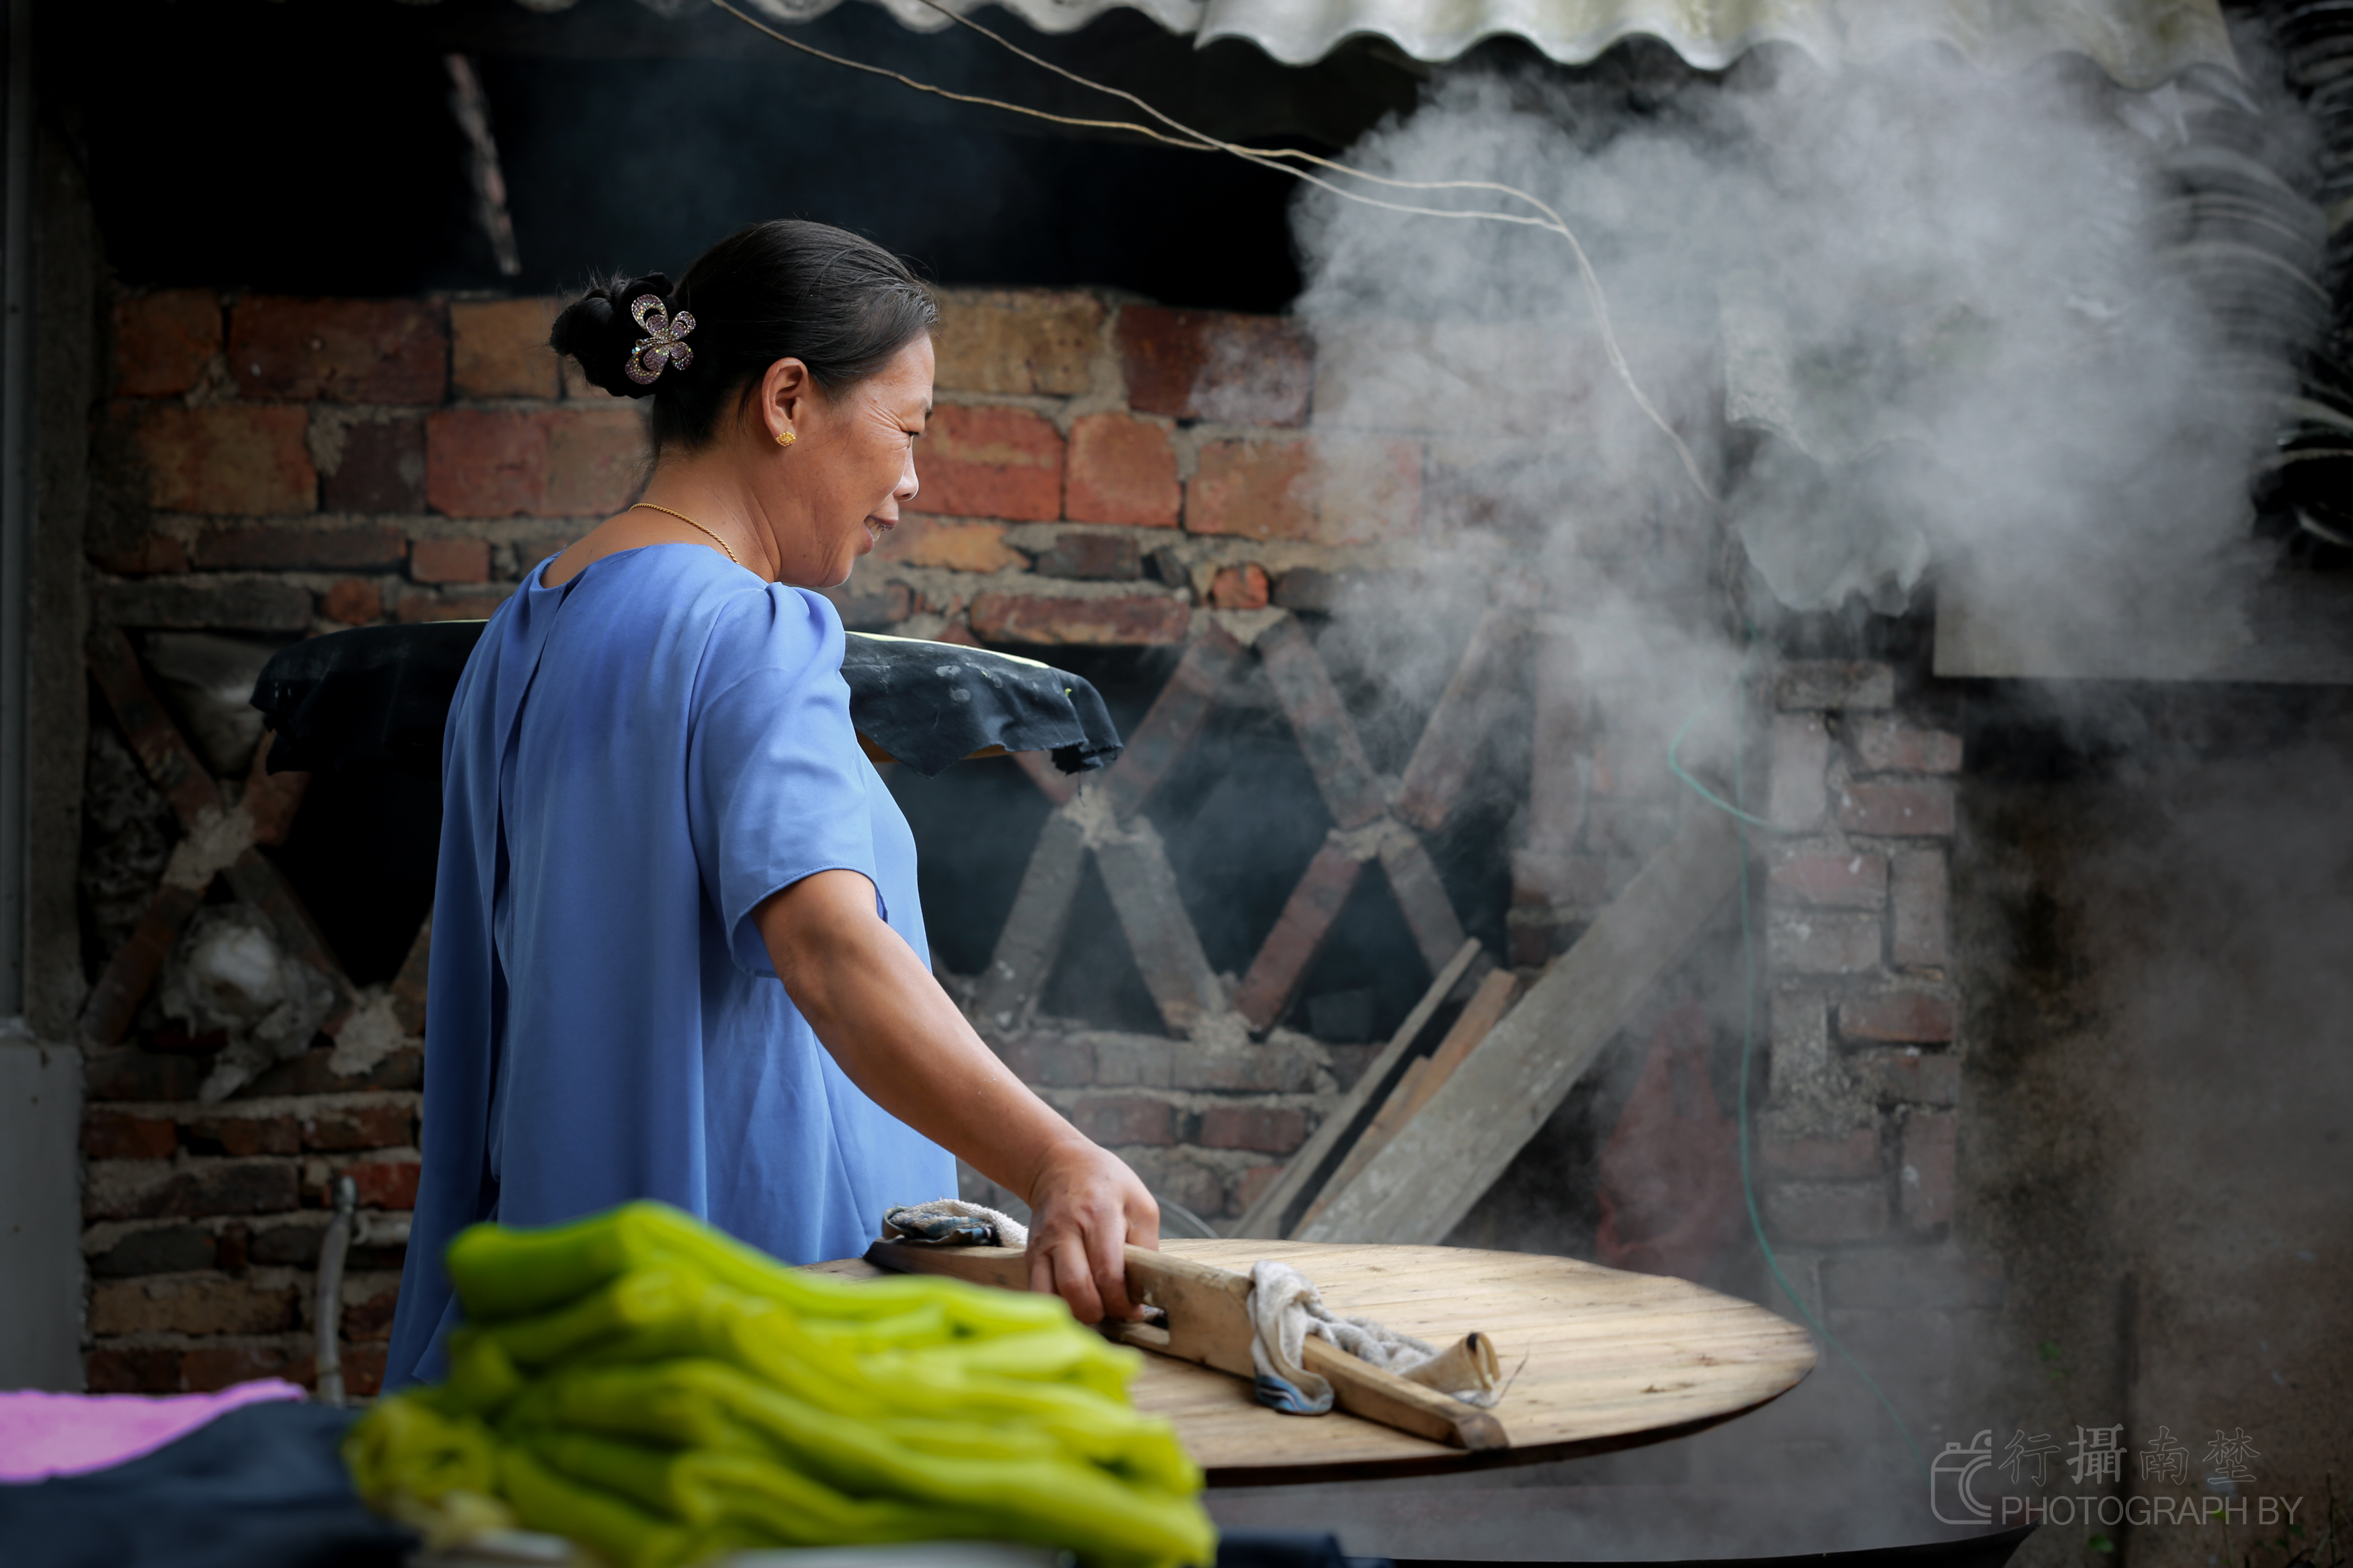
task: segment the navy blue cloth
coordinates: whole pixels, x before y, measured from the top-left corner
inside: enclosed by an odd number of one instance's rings
[[[341,1437],[356,1413],[303,1403],[269,1402],[237,1408],[151,1454],[103,1471],[20,1485],[0,1484],[0,1560],[13,1568],[395,1568],[418,1543],[416,1534],[366,1510],[337,1455]]]
[[[862,1254],[884,1210],[955,1192],[954,1159],[865,1097],[822,1047],[777,981],[751,910],[769,895],[820,870],[852,869],[874,884],[879,911],[919,957],[927,955],[911,830],[851,730],[839,615],[820,595],[766,583],[701,545],[672,543],[616,552],[551,589],[537,568],[491,617],[462,675],[445,737],[441,842],[428,983],[421,1182],[388,1359],[387,1387],[442,1376],[441,1343],[458,1311],[440,1263],[448,1241],[473,1222],[553,1225],[641,1197],[664,1201],[792,1264]]]

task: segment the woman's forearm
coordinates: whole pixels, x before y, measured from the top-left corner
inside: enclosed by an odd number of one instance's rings
[[[965,1160],[991,1179],[1029,1201],[1044,1162],[1055,1145],[1085,1139],[1008,1069],[980,1038],[909,945],[876,914],[872,885],[855,872],[831,871],[807,878],[762,904],[754,914],[781,980],[798,1010],[851,1080],[887,1111]]]
[[[872,885],[857,873],[839,870],[816,874],[766,900],[754,915],[777,972],[795,1005],[853,1083],[882,1108],[1028,1201],[1033,1212],[1029,1254],[1031,1289],[1062,1295],[1081,1321],[1135,1315],[1125,1291],[1124,1245],[1157,1246],[1157,1206],[1133,1172],[1071,1126],[1001,1064],[910,948],[876,913]]]

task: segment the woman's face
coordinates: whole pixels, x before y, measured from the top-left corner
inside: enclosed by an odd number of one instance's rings
[[[935,354],[928,333],[908,342],[881,370],[833,395],[815,388],[798,403],[790,424],[797,440],[776,452],[773,472],[791,500],[799,525],[782,539],[781,580],[787,584],[822,588],[846,582],[857,559],[869,552],[899,520],[901,507],[913,500],[919,488],[913,450],[931,410]]]

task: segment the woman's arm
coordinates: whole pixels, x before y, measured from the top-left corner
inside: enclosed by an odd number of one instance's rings
[[[1125,1163],[1091,1142],[1014,1077],[983,1042],[904,940],[878,916],[873,884],[855,871],[831,870],[815,874],[765,899],[752,913],[788,995],[850,1079],[880,1106],[1025,1199],[1034,1211],[1029,1247],[1030,1289],[1061,1295],[1081,1322],[1136,1315],[1124,1289],[1124,1243],[1156,1248],[1158,1209],[1147,1191]]]

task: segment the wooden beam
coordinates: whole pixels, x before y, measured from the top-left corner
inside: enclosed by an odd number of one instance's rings
[[[1335,835],[1318,851],[1284,905],[1241,983],[1233,1005],[1254,1032],[1264,1033],[1282,1018],[1361,874],[1363,863]]]
[[[1485,959],[1478,942],[1468,940],[1446,963],[1391,1038],[1275,1180],[1229,1229],[1232,1236],[1281,1239],[1286,1216],[1313,1194],[1314,1184],[1390,1089],[1413,1056],[1415,1047],[1450,996]]]
[[[1379,859],[1410,934],[1433,974],[1464,940],[1464,931],[1436,866],[1410,828],[1393,822],[1381,842]]]
[[[1435,1244],[1451,1231],[1546,1121],[1650,988],[1684,957],[1738,879],[1743,846],[1730,817],[1694,802],[1675,836],[1643,868],[1574,947],[1553,963],[1530,993],[1419,1112],[1358,1174],[1313,1225],[1301,1227],[1301,1240]]]
[[[1140,973],[1170,1033],[1182,1038],[1203,1018],[1225,1011],[1224,989],[1208,965],[1196,930],[1187,911],[1162,843],[1147,820],[1140,816],[1124,826],[1108,826],[1094,836],[1092,845],[1106,888]]]
[[[1363,751],[1359,738],[1317,649],[1295,618],[1287,616],[1267,628],[1256,641],[1261,662],[1335,825],[1343,830],[1362,826],[1381,816],[1387,808],[1383,788]]]
[[[1045,983],[1059,953],[1087,856],[1084,834],[1076,817],[1080,803],[1075,800],[1050,814],[1044,824],[995,950],[976,993],[975,1011],[985,1025],[999,1029],[1017,1028]]]
[[[1368,1126],[1303,1215],[1301,1225],[1311,1223],[1345,1190],[1365,1165],[1412,1120],[1487,1037],[1519,994],[1519,979],[1508,970],[1497,969],[1487,974],[1431,1055],[1411,1063]]]
[[[1437,833],[1447,824],[1468,785],[1487,723],[1525,629],[1519,617],[1491,610],[1478,623],[1452,677],[1427,722],[1400,780],[1396,814],[1409,826],[1424,833]]]

